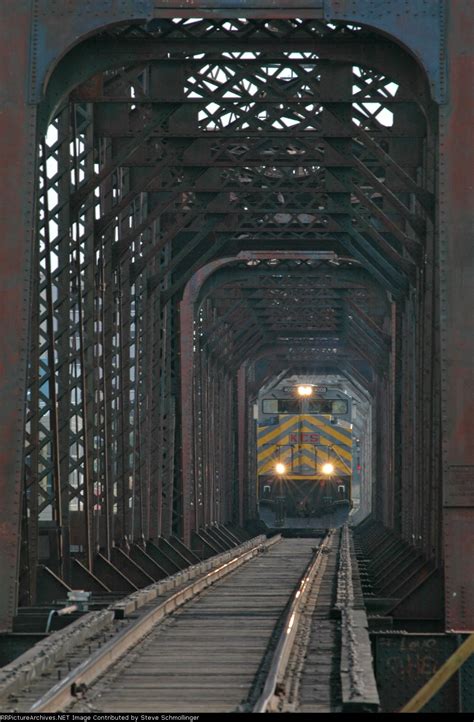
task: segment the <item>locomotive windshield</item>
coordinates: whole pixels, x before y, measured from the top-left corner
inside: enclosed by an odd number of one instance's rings
[[[298,399],[290,398],[282,398],[278,399],[263,399],[263,413],[280,414],[296,414],[300,413],[301,407],[300,401]]]
[[[308,413],[319,414],[340,415],[344,415],[348,413],[348,401],[339,399],[312,399],[308,401]],[[297,414],[301,413],[301,400],[292,398],[282,398],[278,399],[263,399],[263,414]]]
[[[333,400],[317,399],[311,399],[309,403],[308,409],[310,413],[321,414],[328,414],[335,415],[348,413],[348,401],[337,399]]]

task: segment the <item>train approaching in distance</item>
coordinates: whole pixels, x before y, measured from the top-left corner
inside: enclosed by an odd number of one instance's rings
[[[338,389],[309,385],[286,386],[272,390],[259,399],[257,434],[257,462],[260,517],[270,526],[302,526],[325,515],[336,513],[344,521],[351,507],[352,453],[352,398]]]

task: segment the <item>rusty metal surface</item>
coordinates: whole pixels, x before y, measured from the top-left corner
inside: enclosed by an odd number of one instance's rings
[[[0,156],[1,160],[0,207],[1,240],[0,245],[0,324],[2,339],[0,350],[0,565],[2,571],[2,586],[0,594],[0,631],[10,630],[18,598],[19,541],[22,485],[25,385],[30,308],[31,262],[34,220],[34,195],[33,188],[36,165],[35,128],[36,108],[26,105],[24,80],[28,71],[30,10],[28,2],[2,4],[0,9],[1,71]]]
[[[445,566],[445,576],[446,590],[445,594],[446,614],[446,630],[466,631],[474,629],[473,613],[474,593],[474,565],[473,544],[473,508],[445,508],[444,512]]]
[[[397,0],[383,0],[375,6],[367,6],[365,0],[342,2],[338,0],[299,0],[298,4],[290,3],[278,3],[274,0],[263,0],[253,3],[246,0],[238,0],[234,3],[214,1],[185,3],[171,0],[157,4],[151,0],[129,0],[125,3],[118,0],[101,0],[92,6],[81,6],[79,13],[73,5],[66,6],[58,0],[35,0],[32,25],[33,47],[33,66],[30,79],[31,100],[35,103],[39,100],[45,77],[50,74],[61,56],[75,45],[78,41],[108,25],[132,20],[151,21],[156,18],[181,17],[201,17],[219,20],[227,17],[284,18],[300,17],[366,23],[399,40],[420,59],[430,78],[432,89],[437,100],[441,100],[445,90],[444,83],[445,58],[441,55],[444,39],[444,2],[440,0],[415,0],[401,12]],[[72,15],[75,23],[63,22]]]
[[[374,645],[377,683],[383,712],[396,712],[427,682],[458,645],[455,637],[445,635],[376,633]],[[459,694],[457,677],[447,682],[443,688],[426,706],[423,711],[427,713],[452,713],[459,710]]]
[[[450,89],[449,104],[441,108],[439,145],[440,159],[440,195],[439,199],[441,283],[441,343],[443,398],[442,405],[443,422],[444,504],[444,548],[446,556],[446,587],[447,629],[474,630],[474,594],[472,562],[474,555],[474,497],[472,492],[474,456],[472,440],[474,432],[474,340],[473,315],[470,311],[474,300],[473,267],[473,249],[469,238],[472,225],[472,208],[473,198],[471,174],[473,155],[473,145],[470,130],[472,114],[474,109],[474,92],[471,80],[474,64],[472,53],[472,40],[474,24],[472,3],[456,0],[449,5],[449,23],[447,29],[450,57],[448,78]],[[471,138],[467,143],[457,144],[455,137]]]

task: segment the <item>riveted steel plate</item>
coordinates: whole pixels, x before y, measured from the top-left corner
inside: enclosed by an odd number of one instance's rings
[[[445,586],[446,624],[447,630],[465,632],[474,630],[474,508],[444,508]]]
[[[375,634],[375,672],[383,712],[395,712],[413,697],[416,693],[433,675],[458,646],[455,636],[426,634],[390,634]],[[433,713],[452,712],[458,709],[458,681],[454,677],[444,687],[426,706],[422,711]]]

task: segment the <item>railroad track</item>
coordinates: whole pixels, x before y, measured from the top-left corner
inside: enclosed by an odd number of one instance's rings
[[[317,663],[311,631],[317,618],[331,613],[336,600],[340,605],[343,593],[336,583],[337,572],[341,575],[340,553],[341,531],[328,533],[324,539],[282,539],[278,537],[252,545],[157,603],[156,599],[142,605],[138,611],[127,600],[121,604],[124,626],[76,666],[68,665],[57,684],[42,690],[40,682],[21,695],[21,710],[35,712],[67,711],[79,712],[230,712],[299,711],[338,711],[344,708],[340,685],[324,685],[323,694],[305,681],[305,662],[309,649]],[[319,649],[319,661],[322,665],[341,656],[337,623],[333,623],[330,645]],[[346,587],[351,586],[343,572]],[[347,566],[347,542],[344,561]]]

